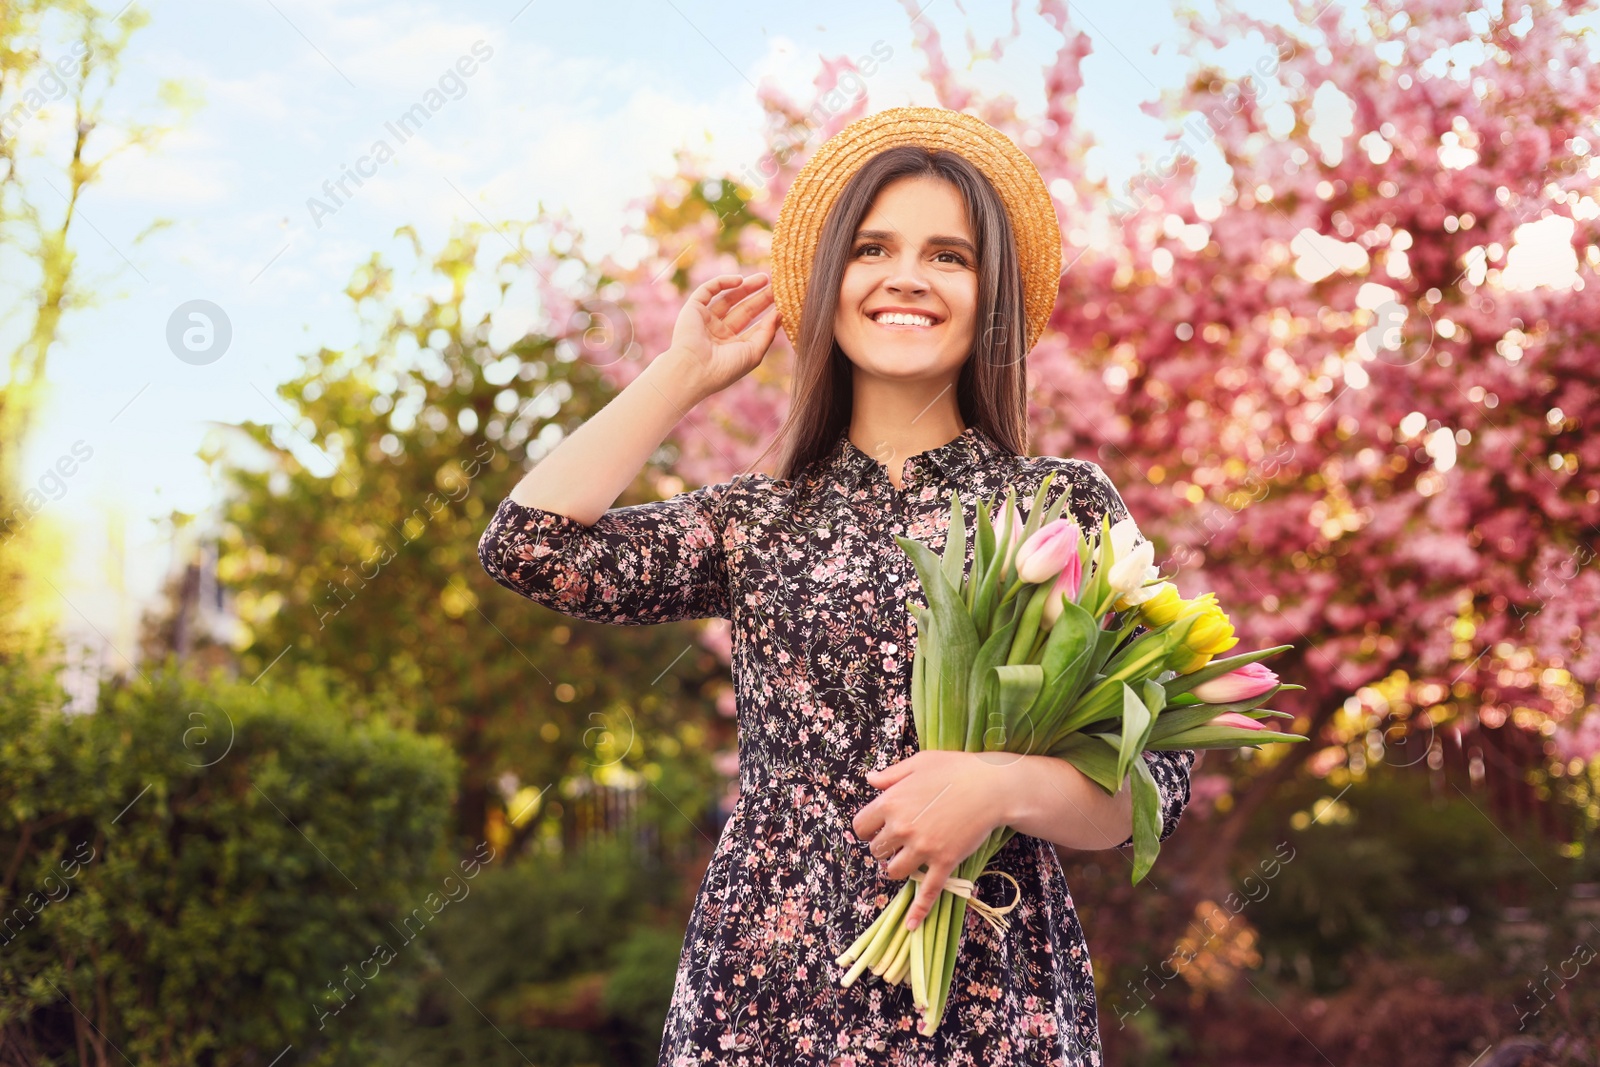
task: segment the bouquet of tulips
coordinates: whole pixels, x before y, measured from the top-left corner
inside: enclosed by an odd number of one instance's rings
[[[1306,739],[1266,728],[1263,717],[1292,717],[1261,706],[1287,686],[1258,662],[1292,646],[1283,645],[1216,659],[1238,641],[1212,593],[1185,601],[1153,565],[1153,545],[1139,538],[1131,519],[1112,524],[1106,516],[1093,539],[1059,514],[1068,494],[1020,524],[1013,491],[1006,496],[1004,515],[991,520],[992,500],[978,503],[972,572],[965,573],[968,536],[959,495],[952,494],[951,521],[942,559],[915,539],[896,537],[918,571],[929,606],[910,605],[918,627],[911,688],[915,724],[921,749],[1044,754],[1066,759],[1113,796],[1127,778],[1132,792],[1135,885],[1146,875],[1157,855],[1161,817],[1159,792],[1141,753],[1152,750],[1210,749]],[[968,905],[998,929],[1006,929],[1005,912],[974,897],[973,882],[1015,831],[1002,826],[948,878],[924,922],[908,932],[903,921],[925,869],[913,874],[867,930],[838,959],[847,987],[867,969],[890,983],[909,982],[925,1036],[934,1033],[943,1015]],[[1035,499],[1043,499],[1054,472],[1042,482]]]

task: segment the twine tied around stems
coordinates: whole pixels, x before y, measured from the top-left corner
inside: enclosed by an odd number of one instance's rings
[[[1004,871],[992,868],[986,868],[976,877],[980,878],[988,874],[995,874],[1010,880],[1017,889],[1014,899],[1002,908],[987,904],[976,896],[975,879],[967,879],[951,875],[941,888],[968,899],[970,908],[991,924],[997,931],[1002,933],[1009,928],[1009,922],[1004,916],[1020,902],[1021,888],[1016,879]],[[927,872],[919,870],[908,875],[911,880],[920,882]]]

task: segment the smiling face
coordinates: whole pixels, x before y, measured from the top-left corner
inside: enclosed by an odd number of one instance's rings
[[[976,247],[961,194],[951,183],[931,177],[900,178],[883,186],[858,229],[843,274],[834,324],[834,337],[859,374],[890,380],[954,381],[973,348],[978,286]]]

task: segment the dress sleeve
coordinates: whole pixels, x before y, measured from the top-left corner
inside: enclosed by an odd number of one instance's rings
[[[1130,516],[1122,497],[1110,479],[1099,465],[1087,460],[1068,460],[1076,468],[1065,471],[1071,495],[1068,507],[1087,534],[1098,531],[1102,515],[1108,515],[1113,524]],[[1158,840],[1164,840],[1174,832],[1190,798],[1190,773],[1196,758],[1196,750],[1171,750],[1142,752],[1158,790],[1162,822]],[[1141,626],[1133,630],[1132,638],[1142,634],[1146,628]],[[1133,845],[1131,835],[1118,848]]]
[[[503,499],[480,539],[477,552],[484,569],[498,584],[557,612],[586,621],[628,625],[642,625],[730,615],[729,570],[721,534],[722,484],[680,493],[665,500],[611,509],[589,526],[563,514]]]

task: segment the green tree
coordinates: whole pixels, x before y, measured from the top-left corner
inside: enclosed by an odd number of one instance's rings
[[[647,812],[669,841],[696,833],[690,814],[705,808],[709,775],[690,766],[730,724],[710,707],[726,671],[689,626],[618,628],[579,623],[536,606],[493,584],[477,559],[477,542],[495,508],[534,458],[613,395],[596,365],[632,357],[623,313],[598,304],[507,336],[501,323],[519,312],[517,280],[542,285],[541,302],[551,307],[550,277],[566,277],[577,292],[604,293],[609,280],[586,268],[578,246],[559,236],[535,254],[541,231],[532,224],[491,232],[474,224],[458,230],[431,258],[408,227],[416,284],[402,293],[395,268],[376,255],[356,271],[346,291],[361,325],[361,341],[345,350],[320,349],[276,392],[285,427],[248,423],[237,429],[265,455],[264,464],[212,453],[227,495],[218,576],[231,587],[250,638],[240,657],[247,677],[293,664],[322,664],[342,672],[368,692],[392,692],[418,729],[446,737],[464,762],[459,833],[474,840],[510,822],[522,841],[559,802],[545,787],[576,776],[651,782]],[[625,497],[641,499],[678,491],[654,464]],[[509,771],[522,789],[496,789]]]
[[[0,260],[16,295],[0,311],[8,353],[6,378],[0,381],[0,654],[38,646],[49,634],[59,613],[54,594],[42,580],[59,563],[58,540],[49,536],[46,519],[34,519],[45,499],[20,470],[20,452],[44,399],[47,359],[71,310],[91,304],[98,279],[84,278],[74,245],[83,224],[80,204],[110,160],[130,149],[148,148],[171,128],[117,113],[115,92],[127,43],[150,18],[140,6],[126,5],[110,16],[84,0],[9,0],[0,7]],[[184,108],[193,103],[176,82],[163,82],[160,91],[163,106]]]

